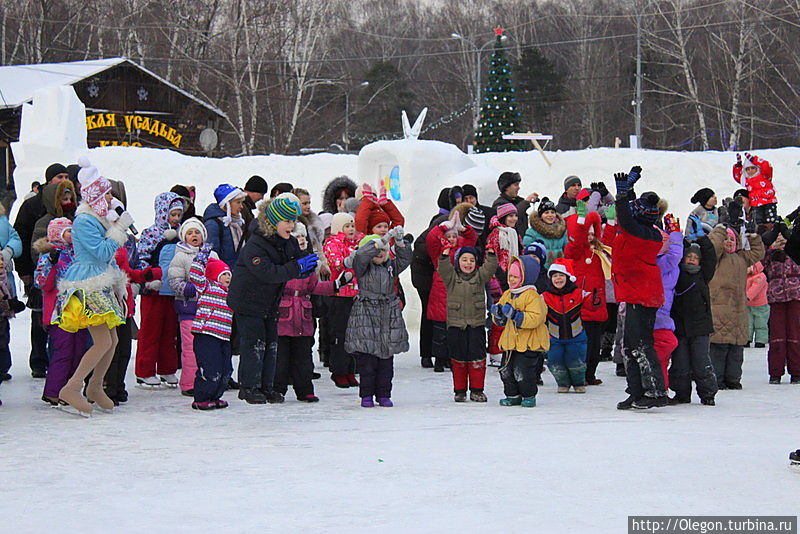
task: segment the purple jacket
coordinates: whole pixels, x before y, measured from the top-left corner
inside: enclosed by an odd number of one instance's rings
[[[662,282],[664,290],[664,303],[658,310],[656,316],[654,329],[664,329],[674,331],[675,327],[674,321],[671,316],[671,309],[674,298],[675,289],[680,272],[679,265],[682,259],[684,250],[683,245],[683,236],[681,232],[677,231],[670,234],[668,238],[666,251],[658,256],[656,262],[661,272]]]
[[[320,282],[316,274],[312,274],[310,277],[302,279],[292,279],[285,284],[279,307],[278,320],[278,335],[295,337],[308,336],[314,336],[314,323],[312,315],[312,304],[309,295],[333,295],[335,291],[335,281]]]
[[[769,250],[762,262],[764,266],[764,271],[768,280],[767,296],[769,304],[796,301],[800,301],[800,266],[787,256],[782,251],[776,250]],[[779,261],[781,257],[784,261]]]

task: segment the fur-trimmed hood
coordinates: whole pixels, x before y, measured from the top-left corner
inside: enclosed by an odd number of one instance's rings
[[[325,225],[318,215],[312,211],[307,215],[302,215],[298,217],[298,221],[302,222],[306,226],[309,236],[309,242],[310,240],[313,244],[315,241],[321,245],[324,241]]]
[[[556,221],[552,224],[545,223],[537,211],[533,211],[529,217],[530,226],[540,234],[549,239],[560,239],[564,234],[566,230],[566,224],[563,218],[560,214],[556,213]]]
[[[270,205],[273,199],[265,199],[257,202],[257,214],[256,218],[257,226],[257,230],[265,237],[269,237],[276,234],[276,227],[267,219],[266,212],[267,207]]]
[[[71,191],[73,202],[77,204],[77,196],[74,184],[68,180],[64,180],[58,184],[49,184],[44,186],[42,196],[42,202],[49,215],[54,218],[62,217],[66,216],[62,208],[61,200],[67,190]]]
[[[332,213],[333,214],[337,213],[336,202],[336,193],[342,189],[346,189],[348,192],[350,197],[354,197],[357,187],[356,183],[353,180],[346,176],[339,176],[330,181],[324,190],[322,201],[322,212]],[[260,209],[258,213],[262,213]]]

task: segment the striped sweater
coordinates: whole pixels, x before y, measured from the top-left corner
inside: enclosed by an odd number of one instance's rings
[[[200,295],[197,305],[197,311],[191,329],[192,333],[209,335],[226,341],[230,341],[233,318],[233,312],[226,303],[228,293],[226,288],[217,283],[206,278],[204,262],[200,261],[196,257],[191,266],[189,274],[190,281],[195,285]]]

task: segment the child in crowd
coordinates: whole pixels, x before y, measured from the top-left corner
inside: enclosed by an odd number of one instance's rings
[[[438,261],[438,272],[447,290],[447,342],[451,364],[455,396],[455,402],[465,402],[468,386],[470,391],[470,401],[486,402],[487,398],[484,392],[486,361],[485,304],[486,300],[485,285],[494,275],[497,268],[497,256],[487,249],[486,262],[478,268],[478,253],[474,247],[467,246],[456,249],[446,247]],[[454,266],[449,257],[454,252]]]
[[[355,376],[355,356],[344,349],[345,335],[354,300],[359,291],[358,281],[352,269],[345,267],[345,259],[357,249],[359,241],[363,236],[356,231],[354,217],[345,212],[337,212],[332,216],[330,236],[325,242],[323,249],[333,279],[337,279],[342,273],[347,272],[352,276],[350,282],[342,285],[331,298],[327,320],[329,349],[328,364],[331,374],[331,378],[338,388],[358,387],[358,382]]]
[[[768,283],[762,262],[758,261],[748,269],[746,290],[748,315],[748,337],[745,347],[749,347],[751,342],[755,342],[755,348],[764,348],[769,339],[768,323],[770,318],[770,308],[767,296]],[[766,254],[769,257],[771,251]]]
[[[175,296],[174,305],[178,317],[181,342],[181,377],[179,383],[182,394],[189,397],[193,394],[192,389],[194,384],[197,367],[193,346],[192,325],[196,314],[199,295],[194,284],[190,281],[190,273],[193,261],[202,246],[208,241],[206,226],[196,218],[190,218],[183,222],[178,231],[179,242],[176,247],[175,254],[169,266],[167,279],[171,289]],[[219,259],[217,253],[212,250],[210,258]]]
[[[669,376],[670,387],[676,394],[668,401],[671,405],[691,403],[691,384],[694,379],[698,395],[703,405],[715,405],[715,396],[718,390],[717,382],[711,360],[710,353],[709,336],[714,330],[709,284],[714,276],[717,262],[714,247],[707,236],[702,236],[685,248],[679,270],[671,311],[678,343],[672,355]]]
[[[585,393],[587,337],[582,324],[582,308],[585,301],[591,298],[591,293],[576,286],[577,277],[573,275],[572,259],[557,258],[547,271],[550,281],[548,287],[542,295],[547,306],[546,326],[550,337],[550,347],[547,354],[548,366],[558,385],[558,393],[568,393],[571,386],[575,393]]]
[[[355,225],[358,232],[365,235],[370,234],[376,234],[382,237],[392,228],[405,225],[405,219],[391,199],[387,198],[387,193],[382,180],[377,198],[371,186],[366,183],[362,184],[360,191],[363,195],[357,209],[355,217]]]
[[[278,346],[275,385],[275,390],[285,396],[288,389],[288,384],[292,384],[297,400],[303,402],[318,402],[319,398],[315,395],[312,380],[314,366],[312,356],[315,328],[312,313],[311,295],[330,295],[353,278],[352,272],[342,270],[335,281],[319,281],[317,274],[313,272],[309,277],[289,280],[284,287],[279,307],[278,318]],[[301,251],[308,251],[307,227],[298,221],[291,235],[296,238]]]
[[[47,226],[47,237],[34,241],[33,248],[39,255],[34,277],[35,284],[42,290],[43,300],[43,324],[48,333],[49,341],[52,353],[42,397],[43,401],[55,406],[59,404],[58,393],[75,371],[87,347],[88,330],[82,329],[72,334],[51,323],[53,312],[58,294],[58,282],[73,261],[72,234],[72,221],[66,218],[53,218]]]
[[[717,268],[709,286],[711,296],[714,331],[711,337],[711,357],[719,389],[742,389],[741,382],[744,346],[747,341],[747,325],[748,318],[746,292],[747,268],[764,258],[764,246],[760,237],[755,234],[747,235],[748,245],[743,248],[741,238],[735,230],[718,225],[709,235],[717,256]]]
[[[657,310],[654,326],[653,338],[655,351],[663,372],[665,389],[669,389],[669,380],[668,369],[671,356],[678,344],[674,331],[675,323],[671,316],[671,310],[674,299],[675,288],[680,271],[679,265],[683,257],[683,237],[678,219],[671,214],[666,214],[663,218],[664,227],[663,236],[663,244],[656,261],[661,273],[662,284],[664,293],[664,304]],[[660,202],[664,204],[664,211],[666,211],[666,201],[662,198]]]
[[[374,234],[365,237],[360,241],[358,250],[349,256],[344,265],[353,269],[359,282],[359,293],[355,300],[346,333],[345,350],[356,355],[358,368],[360,373],[360,394],[362,407],[374,407],[374,397],[382,408],[394,406],[391,400],[394,355],[409,350],[408,335],[403,318],[399,299],[394,289],[394,278],[410,265],[412,254],[410,245],[413,241],[410,235],[405,240],[402,227],[397,226],[382,237]],[[395,259],[389,257],[390,239],[395,239]]]
[[[699,205],[692,210],[687,220],[685,235],[691,240],[695,240],[698,236],[707,234],[720,222],[719,209],[717,206],[717,198],[713,190],[709,188],[701,188],[691,197],[691,203]]]
[[[486,241],[486,248],[495,251],[498,261],[498,266],[495,277],[490,282],[490,294],[494,303],[497,303],[503,291],[509,289],[506,274],[510,258],[518,256],[521,249],[520,237],[515,228],[519,216],[517,209],[513,204],[506,203],[497,206],[495,215],[490,218],[489,226],[490,232]],[[490,327],[488,346],[490,358],[502,352],[499,342],[503,330],[499,325],[492,323]]]
[[[174,295],[168,283],[163,283],[162,279],[155,279],[145,284],[146,290],[141,299],[141,315],[142,323],[138,334],[135,372],[139,386],[146,389],[159,388],[163,383],[170,387],[178,387],[178,379],[175,375],[177,368],[177,348],[176,341],[178,321],[174,306]],[[177,229],[180,224],[184,208],[184,202],[176,193],[166,192],[156,196],[154,204],[155,208],[155,221],[153,225],[142,232],[138,246],[140,269],[144,269],[149,266],[161,268],[162,274],[167,273],[177,245]]]
[[[547,249],[547,258],[542,270],[546,272],[555,259],[562,257],[568,241],[567,225],[562,217],[556,210],[555,204],[545,196],[536,210],[532,212],[529,218],[530,227],[526,232],[522,243],[526,246],[540,239]]]
[[[23,249],[22,242],[17,232],[11,224],[7,217],[5,208],[0,204],[0,253],[3,258],[5,267],[4,270],[12,296],[13,307],[17,307],[22,304],[16,299],[16,286],[13,271],[12,260],[20,255]],[[12,379],[9,373],[12,363],[10,351],[2,351],[0,348],[0,383]],[[19,310],[21,312],[24,308],[23,304]]]
[[[789,372],[791,384],[800,384],[800,318],[800,266],[786,254],[786,240],[783,235],[778,235],[771,247],[764,261],[765,271],[768,281],[767,299],[770,307],[768,366],[771,384],[779,384],[784,373]]]
[[[197,305],[197,311],[192,325],[193,345],[197,365],[193,390],[194,401],[191,405],[193,409],[208,410],[227,408],[228,403],[220,399],[225,392],[232,371],[230,338],[233,320],[233,312],[226,303],[232,273],[225,262],[209,257],[212,250],[211,244],[205,244],[194,257],[190,270],[190,279],[200,296]]]
[[[213,249],[217,254],[219,258],[231,267],[235,264],[242,246],[246,240],[248,229],[244,227],[244,219],[242,215],[243,203],[247,197],[246,193],[239,188],[228,184],[221,184],[214,190],[215,203],[210,204],[204,212],[203,217],[207,235],[206,240],[212,244]]]
[[[498,347],[504,351],[500,372],[506,397],[500,400],[501,406],[514,406],[535,407],[538,389],[536,373],[541,367],[543,358],[550,346],[546,323],[547,308],[541,296],[536,290],[534,285],[539,275],[540,265],[536,258],[530,256],[512,257],[509,263],[508,280],[509,288],[491,308],[493,323],[503,328]]]
[[[741,154],[736,154],[737,161],[733,167],[733,178],[738,184],[747,189],[750,208],[750,215],[747,219],[753,219],[756,225],[778,222],[776,193],[772,182],[773,168],[768,161],[748,153],[744,153],[745,157],[742,161]]]

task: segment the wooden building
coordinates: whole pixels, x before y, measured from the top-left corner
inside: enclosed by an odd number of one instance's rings
[[[47,64],[1,66],[0,71],[0,179],[7,183],[14,167],[9,144],[18,140],[22,105],[32,100],[34,92],[40,89],[63,85],[72,85],[78,97],[86,107],[88,147],[115,146],[135,146],[165,148],[192,155],[218,155],[219,151],[215,149],[218,131],[226,116],[220,109],[181,89],[129,59],[119,57],[106,59]]]

